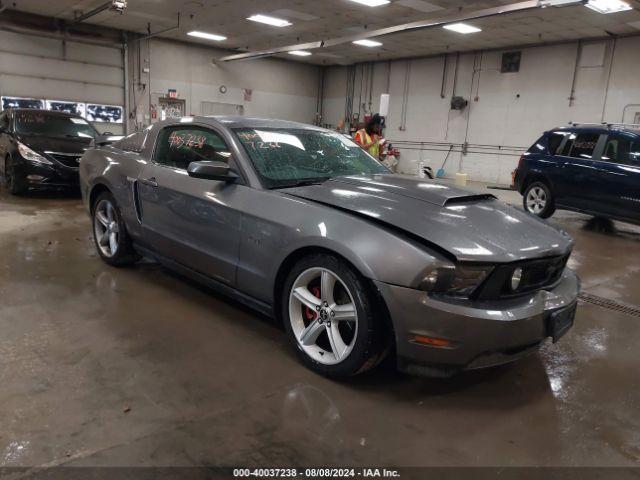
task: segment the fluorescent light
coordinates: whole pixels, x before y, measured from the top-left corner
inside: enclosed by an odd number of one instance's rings
[[[311,52],[300,50],[295,50],[287,52],[291,55],[304,57],[307,56],[311,56],[312,54]]]
[[[390,0],[350,0],[353,2],[365,5],[371,7],[375,7],[388,4],[390,3]]]
[[[227,37],[220,35],[214,34],[198,31],[192,31],[187,33],[187,35],[204,39],[216,41],[222,41],[227,40]]]
[[[467,34],[474,33],[482,31],[482,30],[476,27],[467,24],[461,23],[454,24],[446,25],[442,28],[463,34]]]
[[[619,0],[590,0],[586,5],[586,7],[603,14],[607,14],[631,10],[632,8],[629,4],[623,1]]]
[[[358,40],[351,42],[354,44],[367,47],[375,47],[382,46],[382,43],[380,42],[367,39],[361,39],[363,40]]]
[[[292,25],[291,23],[286,20],[268,16],[260,14],[257,14],[247,18],[247,19],[253,21],[266,24],[277,27],[284,27]]]

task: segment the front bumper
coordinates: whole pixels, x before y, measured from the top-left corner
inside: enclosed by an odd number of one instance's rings
[[[17,177],[25,186],[35,188],[66,188],[70,187],[77,188],[79,185],[79,178],[78,169],[71,168],[63,166],[38,164],[24,161],[14,164],[14,172]]]
[[[389,309],[395,333],[399,369],[407,372],[431,376],[450,376],[462,370],[480,368],[511,362],[537,350],[541,343],[551,335],[549,327],[550,318],[556,312],[575,306],[580,288],[580,280],[572,270],[566,268],[561,279],[554,288],[535,292],[518,298],[495,301],[481,301],[459,300],[434,297],[423,291],[375,282]],[[433,346],[415,342],[415,336],[449,340],[448,346]]]

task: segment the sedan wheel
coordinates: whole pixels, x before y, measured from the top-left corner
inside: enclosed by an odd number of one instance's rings
[[[330,254],[321,253],[308,256],[296,262],[285,280],[281,306],[286,330],[302,361],[311,369],[323,375],[335,378],[343,378],[359,374],[376,366],[384,357],[393,341],[393,335],[387,327],[386,309],[375,288],[350,265],[341,259]]]
[[[333,272],[327,269],[316,267],[305,271],[294,281],[289,300],[289,317],[292,329],[300,347],[306,354],[319,363],[326,365],[333,365],[339,363],[351,353],[356,340],[358,325],[358,317],[353,297],[342,280]]]

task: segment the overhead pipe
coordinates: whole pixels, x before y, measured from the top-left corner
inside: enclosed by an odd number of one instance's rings
[[[69,26],[74,25],[90,18],[102,12],[111,8],[114,3],[110,0],[88,12],[76,18],[72,21],[68,23]]]

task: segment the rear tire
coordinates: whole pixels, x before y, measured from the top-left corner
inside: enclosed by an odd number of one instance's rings
[[[110,192],[103,192],[96,199],[92,207],[92,220],[94,241],[97,252],[104,262],[116,267],[122,267],[131,265],[138,261],[141,257],[134,249],[121,214],[114,197]]]
[[[551,217],[556,210],[554,198],[551,190],[546,183],[539,181],[534,181],[527,186],[523,195],[523,206],[525,211],[544,219]]]
[[[385,336],[384,319],[380,316],[384,309],[380,308],[379,301],[372,288],[362,276],[344,261],[335,256],[327,254],[315,254],[302,259],[293,267],[286,278],[281,301],[285,329],[301,360],[310,369],[322,375],[333,378],[345,378],[362,373],[376,366],[384,357],[388,350],[388,340]]]

